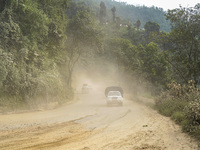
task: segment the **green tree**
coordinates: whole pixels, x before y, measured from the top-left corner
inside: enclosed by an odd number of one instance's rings
[[[119,29],[121,24],[121,18],[120,17],[116,17],[116,25],[117,29]]]
[[[142,61],[142,64],[141,69],[144,74],[146,80],[150,81],[154,87],[158,87],[167,88],[167,85],[168,83],[171,79],[171,66],[166,59],[166,55],[167,55],[164,51],[160,51],[158,50],[158,46],[154,43],[149,43],[139,55]]]
[[[105,3],[102,1],[101,0],[100,7],[100,22],[101,24],[105,23],[105,18],[107,14],[107,10],[105,9],[107,9]]]
[[[116,7],[114,5],[111,9],[113,17],[113,23],[115,23],[116,19]]]
[[[160,25],[158,23],[149,21],[145,23],[147,24],[144,25],[145,31],[145,36],[148,44],[150,41],[149,42],[150,38],[151,33],[157,33],[158,34],[160,30]]]
[[[53,59],[62,52],[59,52],[62,50],[64,46],[64,42],[66,38],[66,33],[65,33],[67,25],[67,18],[66,13],[65,15],[68,5],[68,0],[61,0],[57,1],[49,0],[44,0],[42,1],[38,1],[39,5],[38,3],[39,6],[44,12],[48,18],[48,25],[47,23],[48,34],[45,38],[43,35],[44,42],[42,43],[46,46],[44,50],[46,50],[48,53],[50,58]]]
[[[141,44],[144,45],[146,43],[145,38],[145,32],[142,30],[135,30],[135,28],[133,28],[133,27],[129,25],[127,29],[127,32],[123,33],[123,38],[129,39],[133,45],[137,45]]]
[[[141,23],[139,19],[138,19],[136,23],[135,24],[135,25],[138,31],[140,29]]]
[[[86,54],[91,52],[92,51],[92,47],[97,47],[99,50],[101,47],[101,32],[96,26],[92,16],[91,15],[87,10],[80,10],[82,11],[77,11],[76,15],[70,20],[69,21],[67,33],[68,34],[68,38],[66,42],[67,46],[66,48],[67,52],[68,60],[66,61],[68,70],[68,74],[67,78],[68,78],[67,82],[68,86],[71,86],[72,79],[72,75],[75,64],[76,64],[84,53]]]
[[[166,15],[167,19],[171,20],[172,30],[169,36],[170,45],[172,46],[168,47],[169,51],[170,49],[171,58],[170,56],[171,61],[178,70],[181,70],[182,74],[182,82],[187,82],[187,80],[192,79],[196,81],[198,80],[200,71],[200,49],[199,45],[200,41],[200,21],[199,23],[200,17],[199,13],[200,3],[193,8],[185,8],[181,7],[173,10],[168,10],[168,12]]]

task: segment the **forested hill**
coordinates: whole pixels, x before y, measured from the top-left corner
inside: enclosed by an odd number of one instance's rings
[[[166,21],[165,15],[164,17],[165,12],[162,8],[154,7],[139,6],[129,5],[127,3],[123,2],[118,2],[113,0],[72,0],[78,2],[83,1],[95,10],[98,11],[99,11],[99,6],[101,2],[101,1],[104,2],[107,8],[107,17],[110,18],[111,18],[112,15],[111,8],[115,6],[116,8],[116,15],[120,17],[123,22],[126,23],[129,21],[133,24],[137,22],[137,20],[140,20],[141,22],[141,27],[144,27],[145,23],[149,21],[156,22],[160,25],[160,30],[168,32],[170,31],[170,23],[167,19]]]

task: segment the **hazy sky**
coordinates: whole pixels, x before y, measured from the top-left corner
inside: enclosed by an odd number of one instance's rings
[[[162,8],[165,10],[177,8],[179,8],[179,4],[180,5],[184,7],[193,7],[198,3],[200,3],[200,0],[116,0],[114,1],[127,2],[127,4],[140,5],[140,6],[144,5],[150,7],[154,5],[154,6]]]

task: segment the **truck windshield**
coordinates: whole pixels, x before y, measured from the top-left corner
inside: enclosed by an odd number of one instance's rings
[[[121,93],[118,91],[110,91],[108,94],[108,96],[121,96]]]

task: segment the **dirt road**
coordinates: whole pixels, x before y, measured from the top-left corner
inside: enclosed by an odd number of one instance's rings
[[[78,101],[54,110],[20,114],[0,115],[0,150],[35,150],[37,149],[44,150],[121,150],[197,150],[198,148],[197,143],[192,139],[183,133],[182,133],[180,128],[169,119],[160,115],[154,110],[140,103],[128,100],[125,96],[124,106],[115,106],[107,107],[103,93],[103,92],[93,92],[93,94],[80,94]]]

